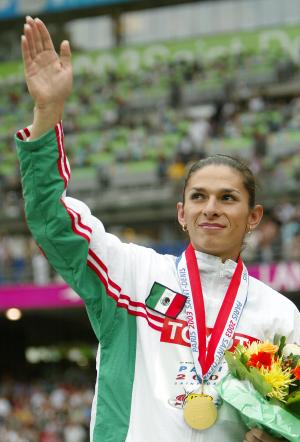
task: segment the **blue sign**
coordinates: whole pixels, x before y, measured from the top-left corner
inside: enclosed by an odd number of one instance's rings
[[[35,15],[49,13],[61,12],[66,10],[86,8],[96,6],[110,6],[119,4],[130,3],[128,2],[134,3],[140,0],[0,0],[0,20],[15,18],[30,15]]]

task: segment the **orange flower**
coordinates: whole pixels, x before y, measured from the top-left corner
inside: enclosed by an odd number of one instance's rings
[[[300,366],[299,366],[294,369],[292,371],[294,375],[297,380],[300,380]]]
[[[252,354],[249,359],[246,366],[259,368],[263,367],[268,369],[271,367],[272,363],[272,355],[271,353],[259,351],[257,354]]]

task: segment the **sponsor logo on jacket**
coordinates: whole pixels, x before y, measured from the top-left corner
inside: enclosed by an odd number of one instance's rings
[[[163,328],[160,340],[167,343],[181,345],[189,347],[191,346],[190,339],[189,330],[187,321],[178,319],[172,319],[166,317],[164,321]],[[228,347],[230,351],[234,350],[237,344],[243,344],[250,343],[259,339],[255,338],[244,334],[238,333],[234,333],[232,341]],[[207,336],[209,340],[211,334],[212,328],[207,328]]]

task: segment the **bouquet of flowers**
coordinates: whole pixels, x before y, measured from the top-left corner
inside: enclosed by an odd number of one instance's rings
[[[265,429],[275,436],[282,436],[293,442],[300,442],[300,345],[292,344],[285,345],[285,337],[275,337],[274,343],[266,342],[254,342],[245,346],[238,345],[233,352],[227,351],[225,356],[229,369],[229,373],[219,386],[218,391],[223,400],[227,402],[239,411],[244,422],[249,428],[258,427]]]

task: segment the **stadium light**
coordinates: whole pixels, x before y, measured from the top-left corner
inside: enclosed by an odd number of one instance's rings
[[[22,313],[19,309],[15,308],[11,308],[7,310],[5,314],[7,319],[12,321],[16,321],[21,319],[22,315]]]

